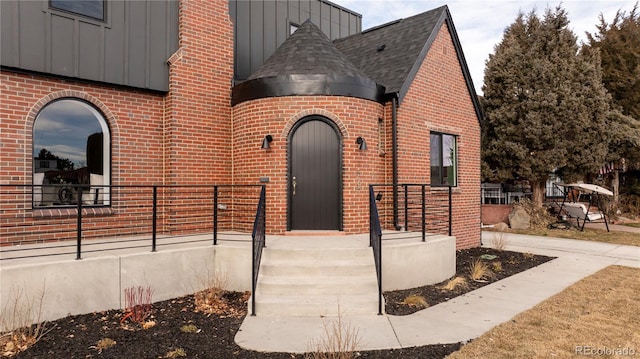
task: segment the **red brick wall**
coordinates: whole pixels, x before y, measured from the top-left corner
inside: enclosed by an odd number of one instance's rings
[[[45,105],[58,98],[70,97],[83,99],[91,103],[103,113],[110,129],[112,145],[112,184],[133,184],[154,182],[160,180],[162,173],[162,146],[163,96],[142,91],[56,79],[35,75],[20,74],[6,71],[1,71],[0,76],[2,87],[0,94],[0,130],[2,134],[0,145],[0,162],[2,166],[0,173],[0,183],[32,183],[32,131],[34,121],[38,113]]]
[[[298,96],[262,99],[241,103],[232,110],[230,104],[233,54],[232,29],[226,0],[211,1],[181,1],[180,6],[180,48],[170,59],[170,92],[166,96],[142,91],[4,71],[0,72],[0,134],[0,183],[30,184],[32,176],[32,154],[31,133],[34,119],[40,109],[53,99],[66,96],[82,98],[94,104],[105,115],[111,131],[112,185],[151,184],[258,184],[261,176],[269,176],[267,207],[269,233],[284,233],[287,223],[287,140],[295,122],[309,115],[321,115],[334,122],[341,132],[343,161],[343,225],[345,233],[362,233],[368,230],[368,183],[391,183],[391,106],[356,98],[329,96]],[[474,247],[480,244],[480,129],[446,25],[444,25],[398,110],[399,183],[429,183],[429,131],[440,131],[458,136],[458,185],[454,193],[453,234],[458,238],[458,248]],[[43,240],[57,239],[63,235],[43,235],[47,225],[56,224],[58,228],[74,227],[70,211],[54,220],[35,216],[26,194],[21,209],[0,218],[2,241],[21,239]],[[148,218],[138,218],[117,207],[119,194],[114,194],[112,214],[95,216],[87,222],[87,228],[125,223],[130,226],[147,226]],[[261,141],[269,133],[275,138],[269,151],[260,150]],[[369,151],[358,151],[355,141],[359,135],[366,139]],[[22,224],[34,224],[22,232],[22,237],[7,234]],[[4,211],[10,198],[15,195],[0,198]],[[383,118],[384,131],[379,131],[379,118]],[[115,229],[103,235],[121,234]],[[203,215],[211,212],[203,208]]]
[[[111,185],[128,185],[162,183],[163,154],[162,147],[163,95],[131,89],[126,89],[39,76],[2,71],[0,77],[2,88],[0,92],[0,165],[0,184],[31,184],[33,167],[32,130],[37,114],[45,105],[58,98],[69,97],[82,99],[92,104],[102,112],[109,127],[111,136]],[[67,210],[31,211],[31,190],[20,189],[21,195],[4,196],[0,200],[3,212],[0,218],[0,238],[3,243],[18,240],[42,241],[68,238],[66,230],[75,227],[74,221],[65,219],[76,212]],[[114,224],[124,220],[120,214],[101,218]],[[120,194],[113,193],[113,203],[118,203]]]
[[[228,12],[228,2],[224,0],[212,1],[181,1],[179,11],[179,49],[170,60],[170,91],[167,97],[166,145],[168,162],[167,171],[167,184],[200,184],[229,183],[231,179],[231,135],[230,118],[231,110],[230,101],[233,72],[233,27]]]
[[[457,248],[474,247],[480,245],[480,128],[455,50],[446,24],[443,24],[424,61],[398,109],[398,151],[399,183],[430,183],[430,164],[429,160],[430,140],[430,130],[457,135],[458,155],[458,184],[453,193],[453,235],[457,237]]]
[[[72,97],[84,99],[99,109],[105,117],[111,132],[111,185],[190,184],[231,183],[230,89],[233,69],[233,28],[229,17],[227,0],[209,1],[180,1],[179,49],[170,59],[170,92],[166,95],[139,90],[66,80],[47,76],[22,74],[6,71],[0,72],[0,165],[0,184],[30,184],[32,180],[32,133],[33,123],[40,109],[51,101],[61,97]],[[5,194],[0,200],[4,214],[0,216],[0,236],[2,242],[55,240],[73,238],[75,209],[31,210],[31,189],[22,194]],[[137,193],[120,194],[116,191],[112,196],[112,209],[88,210],[84,227],[89,230],[98,225],[114,229],[98,233],[102,235],[149,233],[150,215],[122,207],[124,196],[129,204],[144,195]],[[211,210],[203,206],[202,213],[191,212],[189,216],[210,216]],[[171,200],[171,196],[165,196],[160,200]]]
[[[368,232],[368,183],[379,183],[383,181],[384,167],[383,158],[378,155],[378,118],[383,117],[383,107],[378,103],[357,98],[328,96],[292,96],[288,97],[268,98],[245,102],[235,106],[233,110],[233,175],[235,184],[257,184],[261,176],[271,177],[267,189],[267,228],[270,233],[284,233],[287,228],[287,142],[293,125],[299,120],[310,115],[324,116],[335,123],[339,129],[342,140],[343,168],[343,225],[345,234]],[[369,151],[358,151],[355,139],[360,136],[365,137]],[[266,151],[261,149],[262,140],[267,133],[273,136],[270,150]]]

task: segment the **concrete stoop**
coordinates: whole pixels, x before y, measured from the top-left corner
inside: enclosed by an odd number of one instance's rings
[[[378,313],[378,287],[372,249],[367,246],[359,248],[340,247],[334,248],[264,248],[256,292],[256,314],[262,316],[326,316],[349,315],[370,315]]]

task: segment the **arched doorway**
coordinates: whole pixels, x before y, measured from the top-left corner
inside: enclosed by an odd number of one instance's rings
[[[340,134],[334,123],[322,116],[310,116],[299,121],[292,129],[289,139],[289,171],[288,196],[289,200],[288,217],[288,230],[342,230],[342,143]]]

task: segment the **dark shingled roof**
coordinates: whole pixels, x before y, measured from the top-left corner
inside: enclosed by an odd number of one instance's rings
[[[304,95],[322,95],[355,97],[380,102],[384,100],[385,88],[376,83],[350,62],[335,46],[317,26],[307,20],[272,54],[262,66],[245,81],[233,86],[231,102],[233,106],[242,102],[256,99],[272,97]]]
[[[364,73],[350,62],[344,54],[340,52],[321,30],[308,19],[271,55],[261,67],[247,79],[250,80],[269,77],[295,75],[326,75],[368,78]]]
[[[400,92],[410,76],[412,70],[422,62],[434,38],[447,15],[447,7],[443,6],[408,18],[395,21],[366,30],[358,34],[334,41],[335,46],[354,64],[364,71],[368,76],[378,83],[386,87],[387,93]]]
[[[234,86],[232,93],[232,105],[249,100],[266,97],[301,95],[330,95],[358,97],[383,102],[395,97],[401,102],[408,90],[443,24],[447,24],[456,52],[478,119],[481,121],[482,113],[458,37],[447,5],[405,19],[401,19],[366,30],[361,33],[331,42],[321,30],[309,20],[302,24],[248,80]]]

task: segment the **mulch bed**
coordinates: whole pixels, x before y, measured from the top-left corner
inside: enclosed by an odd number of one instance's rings
[[[227,292],[222,295],[223,303],[209,314],[198,311],[194,295],[153,303],[152,314],[147,320],[155,321],[155,325],[147,329],[136,323],[131,323],[128,319],[121,323],[124,313],[121,309],[67,317],[47,324],[50,331],[33,346],[18,354],[16,358],[176,358],[254,358],[293,359],[304,358],[304,355],[284,353],[264,353],[242,349],[233,340],[247,312],[248,293]],[[502,270],[494,278],[482,283],[470,281],[469,289],[449,292],[441,289],[439,285],[385,293],[387,314],[406,315],[420,309],[399,303],[409,294],[421,294],[431,306],[466,292],[545,262],[552,258],[481,248],[457,251],[457,275],[466,275],[471,262],[483,254],[493,254],[499,257],[492,261],[501,261]],[[358,358],[442,358],[460,348],[461,343],[453,343],[391,350],[365,351],[357,353]],[[100,341],[107,338],[116,343],[100,350]]]
[[[403,303],[405,298],[411,295],[417,295],[423,297],[430,307],[435,305],[510,276],[534,267],[554,258],[510,251],[499,251],[489,248],[473,248],[457,251],[456,258],[456,276],[465,277],[468,288],[459,287],[451,291],[442,288],[448,281],[433,285],[385,293],[385,313],[393,315],[409,315],[424,308],[422,307]],[[495,255],[496,259],[482,260],[491,268],[501,267],[500,271],[493,271],[494,278],[486,278],[480,281],[470,280],[469,270],[473,262],[483,255]]]

